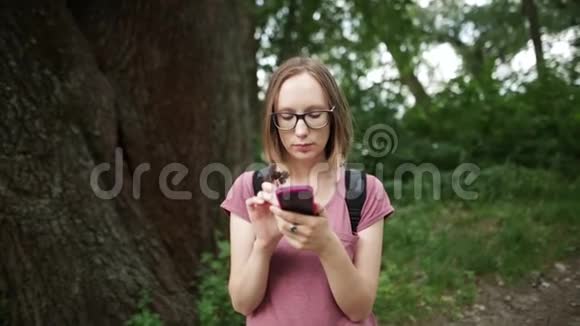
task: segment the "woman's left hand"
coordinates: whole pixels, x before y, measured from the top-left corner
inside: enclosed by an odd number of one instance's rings
[[[277,220],[277,224],[280,231],[291,245],[297,249],[302,250],[310,250],[320,255],[331,242],[333,234],[328,222],[328,217],[325,210],[319,205],[315,204],[318,215],[314,216],[305,215],[289,211],[282,210],[282,209],[273,205],[269,207]]]

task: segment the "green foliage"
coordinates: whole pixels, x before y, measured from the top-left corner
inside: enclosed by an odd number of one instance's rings
[[[434,108],[428,113],[413,109],[403,118],[411,139],[420,139],[421,141],[410,141],[410,146],[416,146],[415,157],[417,161],[440,162],[448,167],[454,160],[457,165],[463,161],[476,162],[484,167],[499,163],[511,162],[519,165],[560,170],[572,174],[577,174],[576,161],[580,154],[580,146],[573,140],[580,137],[580,91],[578,87],[569,85],[560,79],[553,77],[541,82],[537,81],[522,85],[521,92],[517,92],[501,95],[493,90],[482,89],[470,82],[457,79],[434,102]],[[437,148],[429,151],[421,151],[424,143],[437,144]],[[447,150],[447,160],[441,154],[441,150]]]
[[[320,57],[330,66],[350,104],[355,118],[355,144],[349,160],[372,168],[382,163],[389,179],[402,163],[432,163],[441,171],[450,171],[463,162],[473,162],[483,168],[508,162],[533,168],[557,169],[569,174],[576,174],[580,148],[576,140],[580,135],[580,94],[578,84],[579,69],[578,48],[568,64],[546,57],[547,75],[542,81],[521,73],[499,78],[495,72],[499,65],[508,62],[529,43],[529,32],[519,2],[500,0],[481,6],[468,5],[463,1],[433,1],[425,8],[412,1],[328,1],[278,0],[258,5],[258,37],[261,45],[257,55],[260,69],[270,71],[283,59],[291,55],[304,54]],[[422,62],[421,54],[427,47],[444,43],[451,45],[462,60],[460,74],[445,85],[441,91],[432,92],[422,99],[420,89],[427,86],[410,82]],[[546,32],[558,33],[578,24],[578,4],[537,0],[542,27]],[[396,130],[399,143],[398,150],[387,157],[373,157],[365,153],[364,133],[377,123],[388,124]],[[385,76],[370,83],[361,81],[371,70],[385,67],[397,70],[399,76]],[[385,62],[385,51],[393,60]],[[394,116],[404,110],[402,120]],[[415,97],[415,104],[410,104],[409,97]]]
[[[139,311],[128,320],[125,324],[127,326],[162,326],[163,324],[158,314],[151,311],[149,307],[151,299],[147,291],[142,291],[141,297],[137,307]]]
[[[245,321],[245,317],[233,310],[230,299],[227,286],[229,273],[229,267],[230,247],[229,242],[218,237],[218,251],[217,255],[210,253],[203,253],[201,260],[201,266],[198,275],[199,282],[198,289],[198,296],[196,304],[199,321],[201,325],[244,325]]]
[[[384,263],[375,310],[382,322],[397,325],[441,310],[454,315],[459,306],[474,301],[476,278],[496,273],[514,282],[533,269],[541,268],[544,263],[579,251],[580,241],[576,235],[580,230],[577,214],[580,183],[578,165],[580,150],[580,41],[577,30],[570,44],[574,49],[569,63],[545,56],[546,72],[541,79],[534,78],[535,70],[499,76],[497,67],[507,63],[531,43],[527,20],[518,1],[500,0],[477,6],[458,0],[433,0],[425,8],[410,0],[380,1],[275,0],[258,6],[259,69],[269,72],[290,55],[303,54],[319,57],[329,65],[350,103],[355,120],[355,138],[349,161],[382,178],[399,212],[385,227]],[[439,88],[421,94],[427,87],[417,77],[424,50],[439,44],[449,44],[462,60],[458,76]],[[536,0],[542,33],[559,33],[579,24],[580,6],[572,1]],[[370,156],[364,134],[376,124],[386,124],[396,131],[398,150],[383,157]],[[453,187],[453,173],[462,163],[472,163],[481,169],[475,182],[461,188],[477,193],[476,200],[466,200],[458,196]],[[408,173],[397,179],[397,173],[404,164],[420,167],[431,163],[431,171],[441,178],[440,187],[429,171],[415,184],[416,174]],[[385,68],[396,71],[369,81],[365,79],[369,72]]]
[[[479,198],[488,202],[493,203],[497,201],[507,201],[515,199],[538,200],[544,201],[570,199],[578,192],[578,182],[574,182],[570,177],[566,177],[554,171],[533,169],[511,165],[504,165],[500,166],[495,166],[482,171],[479,178],[474,184],[472,189],[480,194]]]
[[[475,188],[481,194],[477,201],[465,201],[446,196],[443,201],[429,200],[402,206],[396,201],[397,213],[385,226],[383,268],[375,310],[382,324],[399,324],[426,316],[436,311],[454,315],[462,305],[471,303],[475,297],[475,279],[497,274],[509,282],[517,282],[525,275],[557,259],[580,253],[580,220],[577,216],[580,206],[580,180],[567,180],[557,173],[508,165],[482,170]]]

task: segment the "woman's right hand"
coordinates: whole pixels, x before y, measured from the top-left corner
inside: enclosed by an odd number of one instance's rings
[[[262,190],[257,195],[246,200],[246,206],[256,237],[256,241],[261,245],[268,248],[274,249],[282,237],[282,233],[279,231],[276,220],[269,208],[272,205],[279,206],[275,194],[276,186],[269,182],[264,182],[262,185]]]

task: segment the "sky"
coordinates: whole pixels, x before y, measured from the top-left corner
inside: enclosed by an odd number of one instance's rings
[[[447,82],[457,76],[462,66],[462,60],[450,44],[445,43],[431,45],[422,52],[420,61],[416,68],[416,74],[428,93],[433,94],[443,89]],[[515,87],[523,82],[536,78],[535,65],[535,56],[531,39],[527,45],[508,62],[497,65],[493,77],[502,80],[509,79],[510,83],[506,87]],[[391,55],[384,44],[380,44],[377,50],[377,58],[378,64],[376,68],[371,70],[364,76],[359,79],[360,86],[364,89],[375,83],[383,83],[386,90],[399,91],[398,85],[384,80],[394,79],[398,78],[398,72],[393,62]],[[555,35],[542,34],[542,41],[546,58],[555,60],[559,62],[565,62],[572,59],[574,49],[571,44],[576,35],[580,35],[580,28],[572,28]],[[267,76],[265,72],[258,70],[258,85],[263,91],[266,86]],[[465,4],[471,6],[481,6],[489,4],[491,0],[464,0]],[[472,34],[467,27],[466,32],[461,34],[461,39],[468,44]],[[352,32],[348,33],[351,27],[346,21],[343,25],[345,37],[349,36]],[[434,0],[417,0],[419,6],[426,7]],[[405,106],[412,106],[414,101],[412,96],[408,93]],[[276,58],[261,58],[265,62],[274,63]],[[400,107],[400,115],[404,113],[404,107]],[[262,99],[264,91],[259,95]]]
[[[422,54],[422,59],[423,63],[418,66],[417,71],[418,77],[425,86],[428,92],[437,92],[448,81],[457,76],[458,69],[461,69],[462,61],[452,47],[448,43],[444,43],[433,46]],[[531,39],[523,50],[518,53],[507,63],[498,65],[495,72],[494,77],[501,79],[505,78],[511,73],[515,73],[521,77],[521,81],[527,80],[525,76],[531,76],[527,78],[535,78],[535,74],[534,70],[536,60]],[[544,35],[542,39],[546,58],[554,59],[561,62],[565,62],[572,59],[573,49],[571,43],[574,38],[574,30],[570,29],[555,35]]]
[[[422,52],[421,59],[415,71],[418,78],[426,89],[427,93],[432,94],[442,90],[448,81],[457,76],[462,66],[462,59],[448,42],[430,46]],[[510,78],[511,83],[505,86],[513,88],[522,83],[536,78],[535,63],[536,62],[532,40],[508,62],[497,65],[493,77],[502,80]],[[580,35],[580,28],[571,28],[558,34],[542,34],[542,42],[546,58],[555,60],[559,62],[566,62],[572,59],[574,50],[571,44],[576,35]],[[378,48],[381,66],[368,72],[366,78],[361,79],[361,87],[365,87],[382,80],[396,78],[398,74],[391,56],[386,47],[382,46]],[[464,0],[465,4],[472,6],[481,6],[489,4],[491,0]],[[434,0],[418,0],[417,3],[422,7],[426,7]],[[467,31],[461,35],[463,41],[469,43],[471,32]],[[414,99],[409,93],[405,104],[409,106],[413,105]],[[384,85],[388,89],[394,89],[393,85]],[[401,107],[400,114],[405,110]]]

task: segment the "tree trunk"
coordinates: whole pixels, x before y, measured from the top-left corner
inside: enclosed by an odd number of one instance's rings
[[[406,40],[412,31],[413,27],[404,10],[405,6],[409,5],[409,1],[396,1],[391,4],[372,4],[369,2],[355,2],[356,10],[360,12],[367,25],[367,35],[363,36],[372,40],[378,43],[382,42],[386,45],[387,49],[391,55],[399,73],[399,77],[401,84],[407,86],[414,98],[417,105],[427,109],[430,105],[431,99],[420,81],[415,74],[415,67],[413,60],[417,54],[409,48],[412,43]],[[380,17],[386,18],[384,22]]]
[[[401,49],[402,43],[397,42],[395,38],[389,38],[385,43],[393,58],[393,60],[399,72],[401,82],[408,87],[415,99],[417,105],[427,108],[429,107],[431,100],[424,87],[415,74],[414,69],[415,68],[411,60],[412,56],[409,54],[402,51]]]
[[[533,43],[536,60],[536,68],[538,73],[538,77],[541,78],[544,76],[545,68],[545,63],[542,42],[541,38],[540,23],[539,21],[537,7],[534,0],[522,0],[523,11],[528,21],[529,25],[529,29],[530,37]]]
[[[283,26],[283,32],[281,42],[279,42],[279,49],[277,59],[277,65],[281,64],[288,59],[292,57],[301,55],[301,46],[303,45],[297,37],[297,25],[300,13],[299,10],[297,0],[288,0],[287,10],[288,10]]]
[[[252,71],[255,67],[254,52],[246,46],[253,27],[245,6],[238,2],[174,0],[161,2],[69,1],[38,2],[19,9],[5,7],[0,15],[0,231],[0,302],[10,325],[120,325],[133,314],[142,289],[151,293],[153,308],[167,324],[195,325],[194,296],[195,275],[201,252],[213,248],[213,230],[225,228],[226,219],[218,213],[219,200],[208,198],[200,185],[200,174],[211,162],[221,162],[234,177],[251,159],[251,143],[245,135],[252,128],[251,109]],[[100,163],[109,163],[112,169],[93,180],[91,174]],[[96,188],[95,180],[104,191],[122,185],[109,201]],[[115,149],[123,155],[122,165],[115,161]],[[208,183],[215,188],[223,178],[215,177]],[[183,165],[170,171],[173,161]],[[189,191],[189,196],[170,191]],[[179,168],[186,177],[179,181]],[[226,184],[216,188],[223,194]]]

